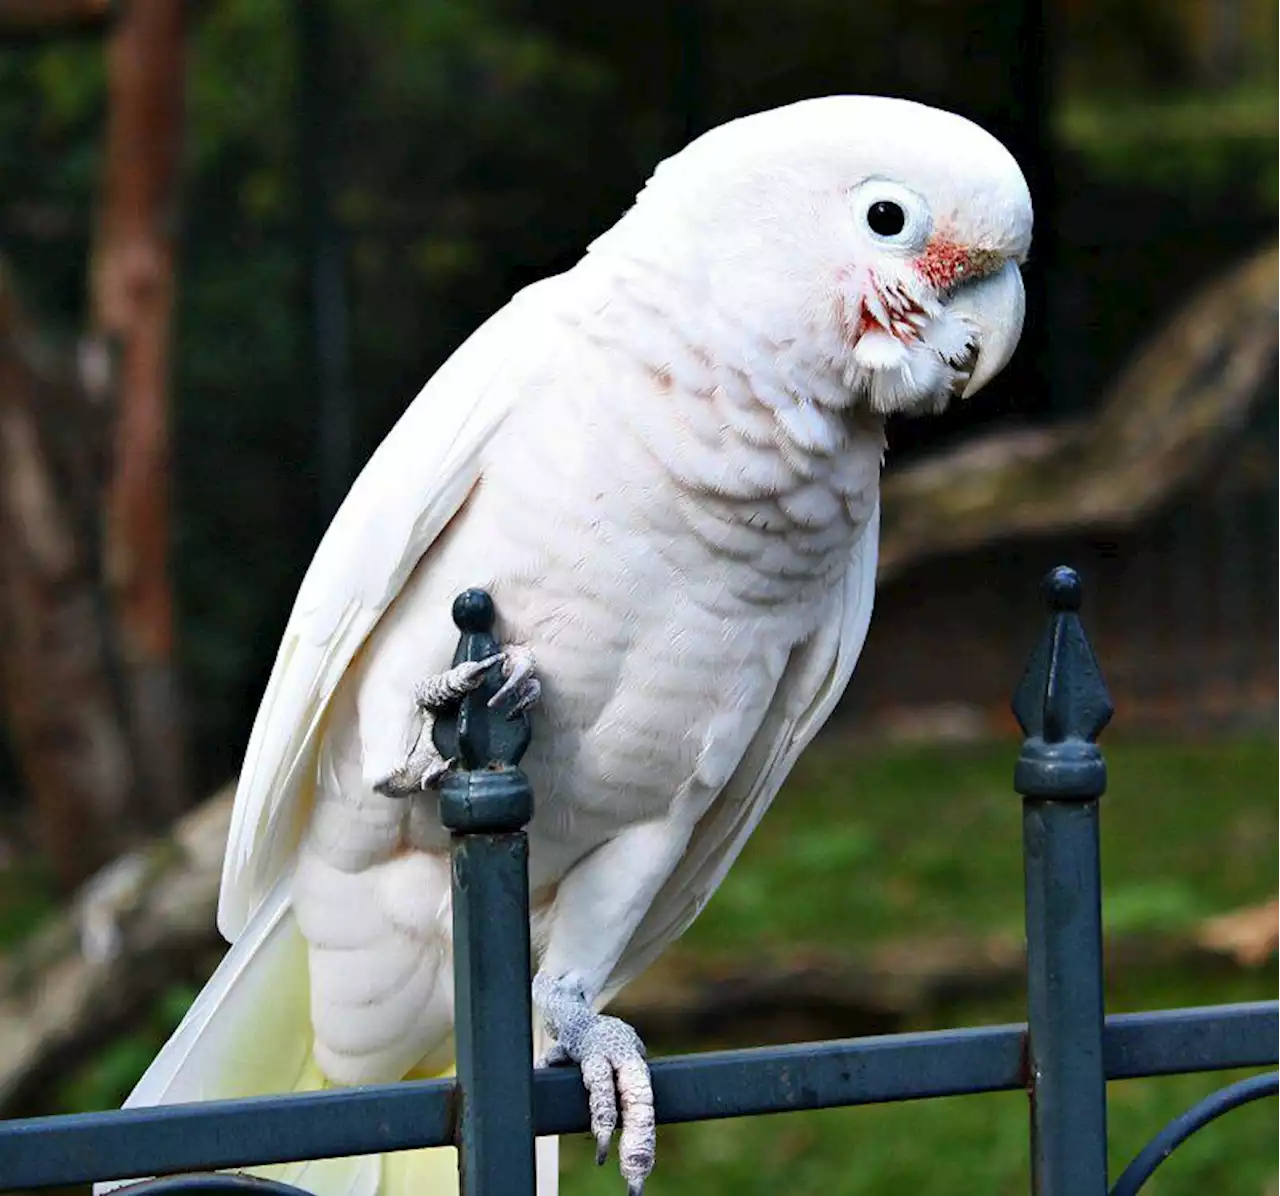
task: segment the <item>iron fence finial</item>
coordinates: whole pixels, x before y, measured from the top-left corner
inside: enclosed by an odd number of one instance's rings
[[[457,1090],[454,1142],[457,1148],[461,1196],[533,1196],[536,1189],[533,1096],[533,1016],[530,981],[533,973],[529,918],[527,825],[533,810],[532,786],[518,765],[531,741],[531,725],[515,694],[494,701],[505,681],[494,600],[486,591],[472,588],[457,595],[451,615],[460,635],[452,663],[489,662],[479,686],[436,714],[431,733],[437,750],[454,764],[439,783],[439,814],[451,837],[452,942]]]
[[[522,711],[512,715],[488,704],[503,684],[502,666],[495,661],[480,686],[437,715],[431,732],[435,746],[444,758],[458,763],[439,783],[441,821],[451,831],[465,833],[499,833],[522,828],[532,817],[532,789],[518,765],[531,740],[529,716]],[[493,631],[496,617],[493,599],[482,589],[468,589],[457,596],[452,607],[453,621],[461,633],[453,664],[494,658],[502,651]]]
[[[1026,737],[1015,771],[1015,787],[1022,796],[1085,801],[1099,796],[1106,790],[1106,764],[1094,741],[1110,720],[1114,709],[1099,666],[1078,614],[1082,599],[1081,581],[1075,570],[1062,566],[1053,569],[1044,580],[1044,590],[1051,616],[1013,698],[1012,709]]]

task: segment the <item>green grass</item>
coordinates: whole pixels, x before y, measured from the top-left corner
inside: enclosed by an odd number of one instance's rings
[[[807,753],[724,884],[677,950],[705,956],[809,948],[851,952],[888,939],[1019,930],[1022,924],[1021,808],[1010,786],[1015,749],[1009,743],[855,752],[829,738]],[[1107,744],[1110,786],[1102,802],[1103,915],[1109,930],[1169,929],[1264,898],[1274,889],[1277,842],[1276,790],[1278,757],[1274,741],[1203,745]]]
[[[1022,913],[1019,800],[1010,791],[1012,759],[1010,744],[855,753],[831,738],[808,754],[708,909],[676,951],[741,958],[756,950],[848,949],[902,937],[1019,929]],[[1024,1196],[1028,1189],[1027,1103],[1018,1093],[665,1127],[660,1134],[658,1167],[646,1191],[655,1196],[790,1194],[797,1196],[900,1196],[918,1193]],[[1102,804],[1106,922],[1113,929],[1174,929],[1205,916],[1263,899],[1275,890],[1277,744],[1246,742],[1197,746],[1108,744],[1111,787]],[[1236,1111],[1181,1148],[1143,1191],[1151,1196],[1264,1196],[1276,1175],[1276,1109],[1271,1101]],[[1164,1123],[1237,1073],[1125,1082],[1109,1087],[1112,1176]],[[1149,975],[1109,989],[1111,1010],[1275,998],[1275,974]],[[588,1141],[565,1142],[565,1196],[600,1196],[620,1190],[614,1165],[596,1170]],[[1018,1000],[948,1008],[939,1026],[1023,1019]]]

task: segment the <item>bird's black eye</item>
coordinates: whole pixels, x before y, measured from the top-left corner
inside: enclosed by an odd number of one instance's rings
[[[902,231],[906,223],[906,216],[902,207],[893,201],[880,200],[870,205],[866,217],[868,226],[878,235],[887,237],[896,235]]]

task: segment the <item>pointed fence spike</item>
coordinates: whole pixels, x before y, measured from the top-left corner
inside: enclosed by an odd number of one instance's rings
[[[1061,565],[1048,573],[1043,586],[1050,616],[1013,698],[1012,709],[1026,737],[1015,773],[1015,788],[1025,796],[1053,797],[1062,800],[1086,800],[1102,795],[1106,781],[1105,763],[1094,742],[1112,716],[1113,706],[1097,660],[1081,622],[1082,587],[1076,570]]]
[[[527,711],[511,716],[508,709],[488,705],[504,682],[500,663],[492,665],[480,686],[434,716],[432,739],[442,758],[459,762],[439,784],[441,819],[450,830],[470,833],[508,831],[524,826],[532,815],[532,794],[527,780],[518,765],[530,742],[531,726]],[[469,589],[456,596],[451,613],[461,635],[452,663],[484,660],[501,652],[495,633],[496,611],[492,597],[482,589]]]

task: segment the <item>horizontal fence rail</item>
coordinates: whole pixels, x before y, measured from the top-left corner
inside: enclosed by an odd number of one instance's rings
[[[1046,581],[1050,618],[1013,703],[1026,736],[1014,776],[1022,797],[1028,944],[1028,1023],[902,1034],[668,1057],[651,1063],[657,1121],[662,1124],[1014,1090],[1031,1095],[1032,1191],[1036,1196],[1106,1196],[1106,1083],[1153,1076],[1276,1065],[1280,1006],[1272,1001],[1104,1016],[1097,807],[1107,776],[1095,739],[1111,716],[1111,703],[1079,619],[1079,580],[1072,571],[1059,568]],[[0,1121],[0,1189],[33,1188],[449,1145],[460,1147],[462,1190],[469,1196],[519,1196],[533,1191],[533,1136],[584,1132],[589,1124],[586,1094],[576,1069],[531,1068],[527,862],[525,832],[533,797],[517,764],[529,741],[528,721],[492,715],[486,703],[502,680],[496,675],[437,724],[437,746],[464,765],[441,788],[441,816],[453,834],[458,1078],[142,1109]],[[1234,1107],[1276,1093],[1276,1075],[1262,1075],[1228,1086],[1177,1117],[1127,1167],[1110,1196],[1133,1196],[1177,1144]],[[494,605],[483,591],[467,591],[453,607],[461,637],[454,663],[493,656]],[[187,1175],[149,1183],[147,1196],[187,1196],[242,1191],[297,1196],[296,1187],[223,1175]]]
[[[454,1144],[457,1081],[429,1080],[274,1097],[24,1119],[0,1123],[0,1160],[5,1188],[37,1188],[149,1174],[281,1162]],[[1028,1088],[1026,1025],[1004,1025],[695,1054],[655,1060],[652,1064],[657,1120],[662,1124],[1024,1089]],[[1103,1041],[1106,1074],[1109,1081],[1274,1064],[1280,1019],[1275,1003],[1260,1002],[1155,1013],[1116,1015],[1107,1020]],[[535,1133],[570,1134],[588,1130],[585,1090],[574,1071],[542,1068],[533,1074]]]

